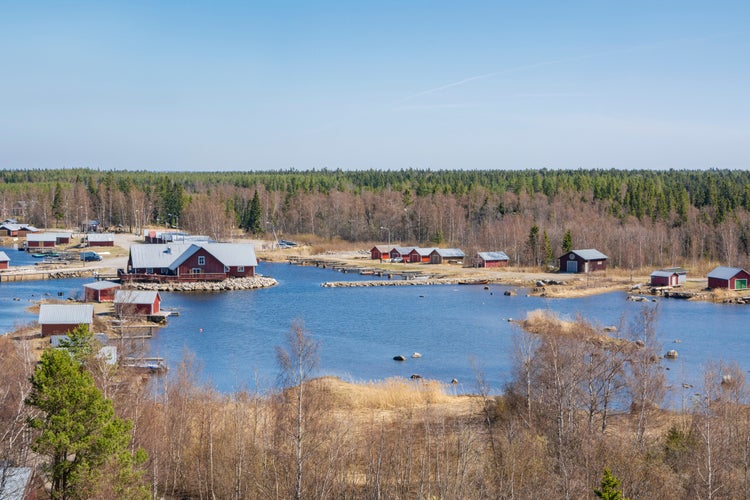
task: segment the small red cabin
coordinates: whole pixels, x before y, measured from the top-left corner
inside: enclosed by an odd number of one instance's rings
[[[160,311],[160,305],[161,299],[159,293],[155,291],[125,290],[120,289],[115,292],[114,301],[115,312],[117,316],[124,316],[135,315],[146,316],[158,314]]]
[[[559,259],[559,268],[560,272],[575,273],[587,273],[606,270],[607,256],[595,249],[584,249],[582,250],[572,250],[563,255]]]
[[[499,251],[495,252],[478,252],[476,260],[475,260],[477,267],[491,268],[506,267],[509,265],[509,257],[503,251]]]
[[[6,253],[2,251],[0,251],[0,270],[9,268],[9,265],[10,259]]]
[[[94,283],[84,284],[84,290],[85,302],[114,302],[115,292],[120,289],[121,284],[110,281],[99,281]]]
[[[372,260],[381,260],[386,259],[386,260],[390,258],[390,252],[392,248],[380,245],[382,246],[377,246],[373,247],[370,251]]]
[[[750,280],[750,273],[741,268],[735,268],[720,266],[715,269],[708,274],[708,288],[723,288],[733,290],[744,290],[748,288],[748,284]]]

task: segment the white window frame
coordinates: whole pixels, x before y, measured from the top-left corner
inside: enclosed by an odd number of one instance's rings
[[[201,274],[202,271],[201,268],[192,268],[191,270],[191,274]]]
[[[238,266],[237,268],[237,272],[244,272],[245,270],[245,266]]]
[[[226,266],[225,264],[224,269],[225,274],[230,272],[230,266]]]
[[[201,266],[205,265],[205,256],[198,256],[198,265],[202,265]]]

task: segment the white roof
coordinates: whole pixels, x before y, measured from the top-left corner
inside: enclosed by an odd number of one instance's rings
[[[84,288],[94,289],[97,290],[101,290],[119,287],[122,285],[121,284],[106,280],[96,281],[98,282],[83,284]]]
[[[40,325],[47,324],[64,324],[68,325],[87,324],[91,324],[93,319],[93,313],[94,309],[93,305],[67,304],[42,304],[40,307],[38,322]]]
[[[115,292],[114,302],[124,304],[153,304],[159,294],[157,291],[124,290],[120,289]]]
[[[10,260],[10,259],[7,254],[3,251],[0,251],[0,262],[9,262]]]
[[[90,242],[94,241],[99,242],[105,242],[114,241],[114,233],[90,233],[86,235],[89,241]]]

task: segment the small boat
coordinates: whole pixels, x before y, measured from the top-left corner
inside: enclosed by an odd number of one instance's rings
[[[34,258],[44,258],[48,255],[44,253],[34,253],[30,255]]]
[[[458,282],[458,284],[463,285],[485,285],[489,283],[489,280],[479,279],[475,280],[463,280]]]

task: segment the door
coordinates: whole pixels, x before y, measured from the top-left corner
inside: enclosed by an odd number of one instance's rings
[[[571,261],[567,261],[566,266],[566,272],[571,273],[577,273],[578,271],[578,263],[575,259]]]
[[[742,290],[747,289],[747,279],[736,279],[735,282],[735,290]]]

